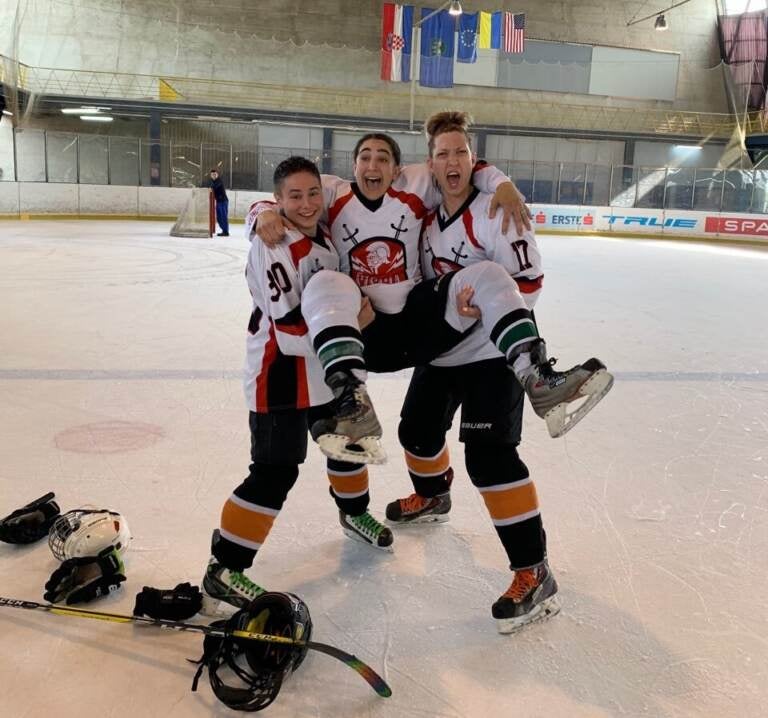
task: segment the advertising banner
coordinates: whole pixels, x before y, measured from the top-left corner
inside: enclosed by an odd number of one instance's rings
[[[530,206],[533,215],[532,224],[536,231],[550,231],[554,233],[609,233],[646,236],[650,235],[710,238],[768,241],[768,215],[705,212],[617,207],[587,207],[568,205],[545,205],[535,204]]]

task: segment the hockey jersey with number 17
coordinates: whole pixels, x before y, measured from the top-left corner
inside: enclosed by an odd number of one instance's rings
[[[502,217],[500,212],[493,220],[489,218],[488,213],[492,196],[473,187],[470,195],[458,210],[450,217],[446,217],[443,205],[428,215],[423,226],[421,238],[421,259],[423,275],[428,279],[458,270],[484,260],[494,261],[504,267],[515,281],[528,309],[532,310],[542,288],[543,278],[541,256],[532,230],[526,230],[520,237],[511,229],[507,235],[502,234]],[[431,363],[436,366],[454,366],[503,356],[480,332],[472,332],[458,345]]]
[[[275,410],[301,409],[326,403],[334,398],[324,379],[324,372],[312,346],[307,327],[301,313],[301,293],[312,275],[323,269],[338,270],[340,261],[328,235],[321,227],[312,239],[295,230],[288,231],[285,241],[272,248],[255,236],[251,244],[245,275],[254,304],[248,327],[246,364],[244,382],[247,403],[251,412],[264,413]]]

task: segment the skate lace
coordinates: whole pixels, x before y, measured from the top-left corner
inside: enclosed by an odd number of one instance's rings
[[[556,357],[551,357],[546,360],[539,365],[540,372],[542,376],[548,376],[554,374],[553,367],[558,361]]]
[[[535,569],[524,569],[516,571],[514,579],[511,585],[503,595],[503,598],[508,598],[516,602],[520,602],[534,589],[540,584]]]
[[[230,586],[234,591],[245,595],[253,599],[265,591],[262,588],[256,584],[241,572],[230,571]]]
[[[350,522],[363,533],[367,533],[370,538],[377,538],[380,533],[384,530],[384,526],[377,521],[373,516],[367,512],[359,516],[350,517]]]
[[[360,386],[360,384],[352,389],[344,392],[338,399],[338,416],[343,417],[353,416],[360,411],[360,409],[364,402]]]
[[[403,513],[412,513],[421,510],[428,502],[428,500],[415,493],[413,493],[406,498],[400,500],[401,509]]]

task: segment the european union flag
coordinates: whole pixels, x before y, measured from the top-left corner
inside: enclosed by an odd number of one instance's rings
[[[465,13],[460,16],[458,38],[457,61],[464,63],[472,63],[476,62],[477,58],[478,22],[479,17],[479,13]]]
[[[421,16],[423,23],[421,27],[420,75],[419,81],[422,86],[448,88],[453,86],[455,19],[445,10],[436,13],[431,9],[422,7]],[[428,20],[423,19],[432,13]]]

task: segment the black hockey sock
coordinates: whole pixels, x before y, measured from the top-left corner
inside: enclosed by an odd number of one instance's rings
[[[490,339],[507,359],[508,363],[512,363],[515,358],[526,345],[530,345],[534,340],[538,339],[538,332],[531,313],[526,309],[517,309],[503,316],[494,326],[490,334]]]
[[[365,372],[366,366],[363,357],[363,342],[361,333],[358,329],[347,326],[335,326],[324,330],[315,337],[313,344],[322,365],[325,371],[327,380],[330,375],[339,371],[358,375],[358,372]]]

